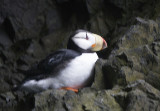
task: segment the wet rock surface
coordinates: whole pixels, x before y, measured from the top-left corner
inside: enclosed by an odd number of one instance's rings
[[[82,111],[121,111],[125,110],[130,111],[160,111],[160,16],[160,7],[159,9],[160,2],[156,0],[151,1],[149,0],[136,0],[132,1],[120,0],[69,0],[38,0],[32,1],[24,0],[18,1],[20,0],[1,0],[0,3],[0,85],[1,83],[0,92],[0,110],[9,111],[31,111]],[[83,88],[77,93],[71,91],[59,90],[48,90],[38,93],[31,93],[24,91],[13,90],[15,86],[19,85],[26,75],[21,72],[23,72],[50,53],[60,48],[65,48],[70,34],[74,31],[80,28],[85,29],[103,36],[106,40],[109,47],[105,50],[97,53],[102,58],[97,61],[95,67],[95,77],[91,87]]]

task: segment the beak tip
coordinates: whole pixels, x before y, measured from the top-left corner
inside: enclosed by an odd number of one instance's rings
[[[107,47],[107,43],[103,38],[103,49],[107,48],[108,46]]]

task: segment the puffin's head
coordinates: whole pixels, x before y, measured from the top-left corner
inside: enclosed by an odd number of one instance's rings
[[[94,52],[99,51],[107,47],[107,44],[105,40],[100,36],[96,34],[83,30],[78,30],[70,37],[67,48],[70,49],[71,49],[81,52]]]

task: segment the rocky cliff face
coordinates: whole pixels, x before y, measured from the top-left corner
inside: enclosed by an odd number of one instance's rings
[[[125,110],[130,111],[160,111],[160,7],[160,2],[157,0],[133,0],[135,1],[117,0],[40,0],[29,1],[27,0],[1,0],[0,3],[0,85],[1,83],[0,92],[0,110],[10,111],[14,110],[19,111],[25,110],[26,111],[32,110],[39,111],[98,111],[121,111]],[[69,35],[74,31],[80,28],[85,29],[103,36],[108,41],[108,49],[98,53],[101,58],[97,61],[95,69],[95,78],[93,84],[89,87],[81,89],[77,94],[71,91],[57,90],[47,90],[43,92],[34,94],[21,91],[12,91],[13,87],[21,82],[25,76],[21,71],[27,69],[39,60],[45,57],[47,54],[60,48],[65,48],[66,46]]]

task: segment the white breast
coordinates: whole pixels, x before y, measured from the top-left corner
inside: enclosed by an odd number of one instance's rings
[[[65,69],[62,70],[59,75],[53,78],[49,78],[40,80],[39,81],[31,80],[25,83],[23,86],[27,87],[37,86],[43,89],[54,88],[68,87],[77,88],[83,87],[84,84],[85,86],[86,79],[87,81],[89,77],[91,77],[92,72],[94,68],[95,62],[97,61],[98,57],[96,53],[83,53],[82,55],[77,57],[70,61],[70,62]]]
[[[77,87],[81,87],[86,83],[84,83],[91,75],[91,73],[94,67],[96,60],[97,62],[98,57],[96,53],[91,53],[93,54],[87,53],[83,53],[81,56],[77,57],[74,59],[69,63],[67,68],[61,72],[60,76],[56,79],[58,79],[62,82],[65,87],[65,85],[67,86],[71,86],[76,88]]]

